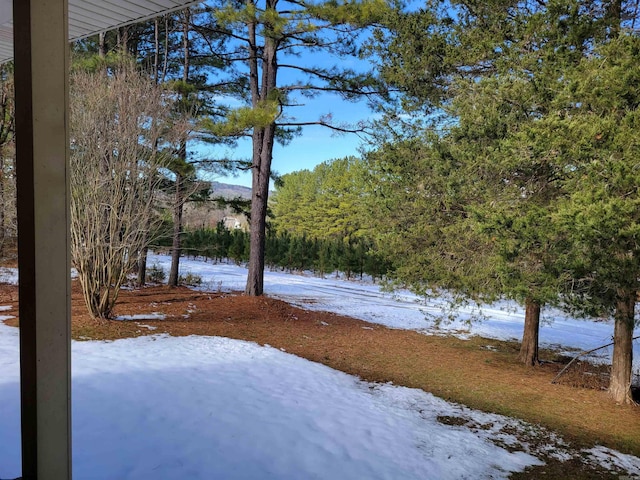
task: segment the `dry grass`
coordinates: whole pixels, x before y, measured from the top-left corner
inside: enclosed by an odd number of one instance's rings
[[[516,362],[517,345],[509,342],[476,338],[470,340],[422,335],[413,331],[395,330],[330,313],[306,311],[267,297],[246,297],[241,295],[196,292],[183,288],[154,287],[132,292],[123,291],[115,313],[119,315],[161,312],[168,316],[163,320],[96,322],[87,315],[78,291],[74,284],[72,333],[75,339],[111,339],[159,333],[175,335],[216,335],[268,344],[294,354],[371,381],[386,382],[422,389],[448,400],[465,404],[471,407],[514,417],[555,430],[576,446],[587,447],[599,444],[640,456],[640,408],[615,405],[603,390],[576,387],[550,384],[561,364],[545,364],[531,369]],[[570,467],[576,478],[592,478],[593,471],[585,471],[583,477],[575,467],[558,462],[558,466],[549,465],[529,471],[526,478],[567,478],[563,472]],[[17,290],[4,284],[0,289],[0,304],[17,306]],[[138,324],[153,325],[158,329],[151,331]],[[18,315],[16,310],[8,313]]]

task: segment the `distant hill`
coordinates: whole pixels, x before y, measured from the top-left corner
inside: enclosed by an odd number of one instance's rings
[[[223,197],[228,199],[240,197],[242,198],[249,199],[251,198],[251,188],[243,186],[224,183],[213,181],[215,182],[211,182],[212,190],[212,197]]]

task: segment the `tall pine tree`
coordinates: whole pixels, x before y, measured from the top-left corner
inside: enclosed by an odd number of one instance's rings
[[[307,121],[298,121],[287,114],[289,108],[303,103],[304,96],[333,93],[346,99],[368,97],[381,93],[371,74],[340,66],[341,59],[358,56],[360,51],[359,36],[370,26],[380,21],[390,10],[390,4],[382,0],[351,0],[311,3],[276,0],[248,0],[241,2],[219,2],[212,7],[213,22],[211,27],[234,39],[234,48],[225,51],[224,58],[237,67],[235,81],[246,85],[248,93],[240,92],[240,98],[248,104],[229,113],[226,123],[211,126],[212,131],[224,134],[250,134],[252,145],[252,190],[249,269],[245,293],[249,295],[261,295],[263,291],[264,257],[267,209],[274,142],[279,139],[285,142],[307,125],[321,125],[340,131],[351,131],[359,129],[335,124],[329,116]],[[335,66],[324,67],[314,62],[321,55],[333,59]],[[300,60],[302,55],[311,60],[304,63]]]

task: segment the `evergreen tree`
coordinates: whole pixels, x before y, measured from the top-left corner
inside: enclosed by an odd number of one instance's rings
[[[361,158],[347,157],[322,163],[315,167],[312,171],[304,170],[284,175],[273,196],[272,207],[274,216],[273,225],[277,232],[288,231],[291,235],[322,239],[359,237],[367,234],[366,223],[370,212],[364,208],[366,166]]]
[[[618,403],[631,403],[632,336],[636,322],[634,314],[639,289],[640,269],[640,203],[638,162],[640,158],[640,141],[637,134],[640,122],[640,38],[632,34],[622,33],[596,50],[593,56],[584,59],[577,68],[566,72],[566,90],[557,103],[557,114],[541,120],[538,130],[554,133],[547,152],[562,159],[567,176],[563,186],[567,193],[560,205],[555,219],[562,227],[570,246],[562,263],[574,281],[566,296],[578,312],[587,315],[613,314],[615,320],[613,361],[609,391]]]
[[[403,90],[401,107],[428,113],[417,118],[430,122],[439,140],[427,140],[426,166],[414,168],[428,175],[445,172],[450,181],[409,176],[428,186],[424,208],[432,225],[415,225],[416,239],[423,237],[422,247],[440,251],[445,273],[448,262],[453,273],[459,265],[478,263],[452,252],[444,234],[465,238],[476,238],[484,247],[477,253],[467,249],[472,258],[491,258],[494,265],[484,275],[452,278],[447,274],[446,284],[467,293],[499,292],[525,303],[526,311],[521,360],[528,364],[537,363],[539,314],[542,303],[557,301],[560,287],[566,276],[557,272],[556,259],[561,253],[561,235],[553,229],[552,212],[562,195],[561,182],[566,172],[549,151],[550,136],[536,130],[539,120],[553,114],[553,103],[563,86],[566,70],[572,68],[620,23],[611,12],[620,12],[620,2],[584,2],[573,0],[559,0],[551,2],[429,3],[430,8],[404,15],[397,23],[397,34],[382,44],[383,76]],[[402,265],[397,271],[405,281],[421,284],[419,272],[413,274],[410,260],[408,272]],[[455,215],[447,208],[437,211],[434,190],[447,203],[457,205]],[[415,253],[432,263],[434,255]],[[440,155],[442,145],[447,145],[447,158]],[[441,167],[434,166],[434,154]],[[421,74],[415,77],[410,73],[418,70]],[[406,160],[399,159],[400,169]]]
[[[182,216],[184,206],[202,186],[196,179],[200,171],[228,169],[236,166],[224,159],[203,159],[194,157],[191,146],[198,143],[233,143],[234,137],[219,137],[201,125],[205,119],[209,122],[226,114],[226,108],[215,100],[217,95],[229,91],[229,85],[214,83],[214,72],[227,66],[217,53],[223,50],[227,38],[216,31],[201,26],[210,16],[210,12],[198,5],[150,21],[124,27],[76,42],[74,50],[88,62],[96,62],[91,56],[106,57],[113,52],[129,54],[149,70],[154,81],[165,86],[169,91],[174,109],[172,121],[175,129],[181,129],[182,135],[171,145],[155,145],[157,149],[162,149],[173,157],[166,171],[173,191],[171,205],[173,229],[172,240],[172,261],[168,282],[171,287],[177,285],[183,233]],[[142,281],[146,267],[146,246],[140,253],[139,276]]]
[[[494,245],[477,233],[477,226],[471,217],[471,209],[484,201],[486,190],[481,187],[483,182],[482,171],[477,170],[465,155],[464,149],[457,150],[457,144],[432,134],[421,138],[387,144],[367,156],[372,174],[376,178],[375,195],[370,197],[371,209],[377,211],[374,219],[377,247],[381,253],[391,264],[390,276],[397,284],[409,287],[419,294],[424,294],[442,287],[466,297],[492,299],[498,291],[490,259]]]
[[[252,139],[252,152],[251,168],[253,176],[251,214],[251,242],[248,279],[245,292],[250,295],[262,295],[267,207],[274,141],[278,138],[286,142],[303,127],[309,125],[321,125],[341,131],[354,130],[333,123],[329,117],[308,121],[297,121],[285,115],[285,110],[303,100],[301,96],[322,93],[334,93],[348,99],[371,96],[379,92],[370,74],[339,67],[324,68],[312,63],[304,64],[298,59],[303,52],[310,56],[321,51],[337,59],[359,55],[358,36],[389,11],[389,5],[382,0],[350,0],[339,3],[330,1],[313,4],[288,2],[277,0],[249,0],[238,3],[221,1],[212,8],[216,22],[211,27],[235,39],[234,48],[224,53],[227,61],[237,65],[237,80],[243,80],[249,94],[241,93],[241,99],[248,102],[247,106],[232,111],[224,124],[211,125],[212,131],[230,134],[249,134]],[[298,77],[290,83],[284,81],[283,71],[292,71]]]
[[[182,220],[184,205],[195,190],[189,188],[189,184],[193,184],[197,173],[194,161],[189,155],[187,143],[195,138],[201,142],[220,142],[224,139],[212,135],[205,129],[200,128],[199,123],[204,119],[209,121],[219,115],[222,109],[214,100],[214,96],[224,90],[208,81],[211,70],[221,68],[225,65],[212,56],[204,58],[205,49],[217,48],[222,49],[224,41],[220,36],[209,31],[205,34],[197,28],[199,17],[207,15],[199,6],[185,9],[177,14],[177,19],[180,26],[180,53],[174,61],[178,76],[168,81],[180,100],[177,104],[175,123],[183,125],[184,134],[176,144],[175,157],[171,170],[175,178],[174,185],[174,196],[172,208],[174,228],[172,246],[172,260],[168,281],[168,286],[177,286],[179,277],[179,262],[181,254]],[[199,162],[200,169],[207,166],[211,168],[214,162]]]

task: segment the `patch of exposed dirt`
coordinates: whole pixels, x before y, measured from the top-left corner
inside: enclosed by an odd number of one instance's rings
[[[412,331],[398,330],[326,312],[307,311],[269,297],[248,297],[238,293],[205,293],[181,287],[172,289],[162,286],[122,291],[114,315],[143,315],[162,314],[165,318],[97,322],[87,314],[77,282],[72,283],[72,336],[79,340],[97,339],[106,340],[162,333],[178,336],[195,335],[223,336],[266,344],[374,382],[387,382],[422,389],[446,399],[486,411],[516,417],[557,431],[577,447],[599,444],[640,456],[640,408],[616,406],[600,388],[588,389],[549,383],[562,365],[548,363],[538,367],[525,367],[517,362],[517,345],[507,342],[476,338],[461,340],[451,337],[429,336]],[[17,316],[18,287],[0,284],[0,305],[9,305],[11,309],[0,314]],[[557,466],[559,477],[547,475],[553,469],[550,464],[546,471],[533,469],[530,479],[542,474],[547,478],[562,478],[563,466]],[[460,419],[443,417],[439,421],[455,425]],[[17,318],[5,322],[15,326]]]
[[[436,419],[440,423],[451,426],[463,426],[468,424],[469,420],[465,418],[453,416],[437,416]]]

